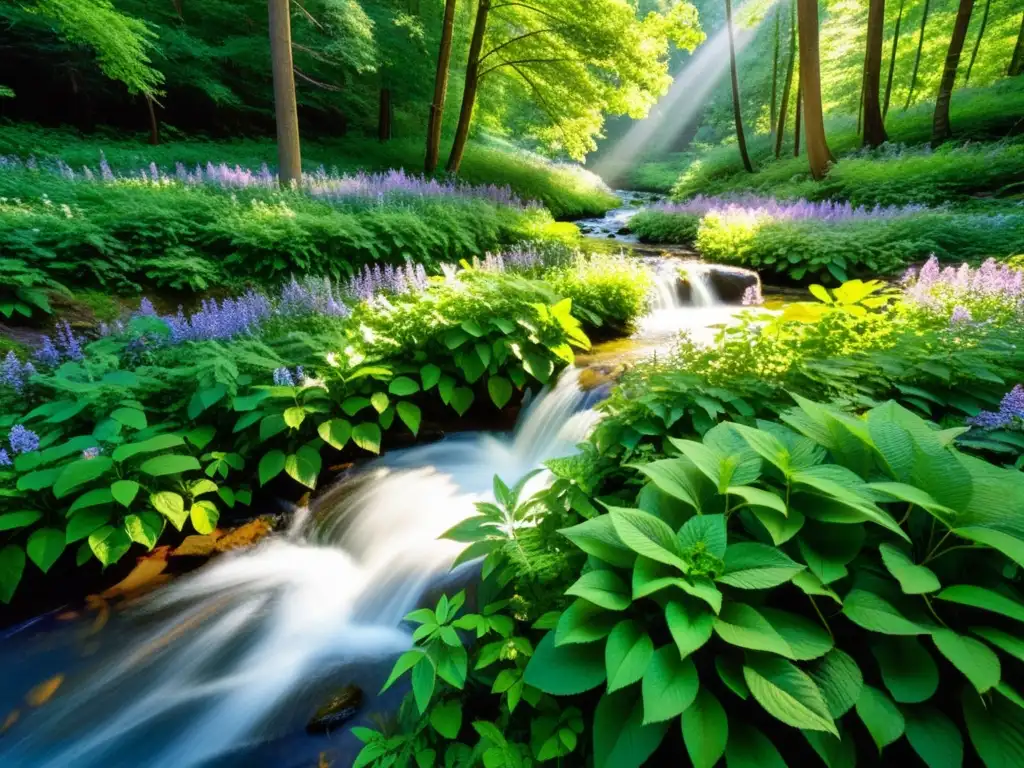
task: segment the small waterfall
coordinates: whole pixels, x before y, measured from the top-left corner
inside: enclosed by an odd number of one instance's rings
[[[686,275],[691,293],[691,306],[698,308],[708,308],[717,306],[721,303],[710,276],[710,270],[704,265],[699,262],[690,262],[685,265]]]
[[[510,485],[549,458],[568,455],[586,435],[597,417],[583,406],[587,395],[578,388],[578,370],[569,369],[525,410],[513,435],[467,434],[389,454],[324,493],[311,508],[298,515],[290,535],[271,538],[254,549],[220,557],[195,574],[171,583],[118,621],[115,644],[89,661],[90,671],[78,680],[69,680],[51,703],[23,721],[0,741],[0,763],[6,768],[91,768],[144,765],[150,768],[191,768],[219,761],[247,744],[301,730],[319,700],[314,694],[328,683],[346,683],[411,646],[409,632],[400,628],[402,618],[443,578],[462,545],[438,538],[444,531],[475,513],[474,502],[488,499],[495,472]],[[535,488],[550,480],[541,474],[530,481]],[[368,695],[383,681],[368,679]]]

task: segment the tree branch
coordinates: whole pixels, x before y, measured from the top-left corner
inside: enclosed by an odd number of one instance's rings
[[[516,2],[505,2],[491,7],[491,12],[493,12],[506,7],[520,7],[565,24],[569,23],[564,19],[559,17],[549,12],[524,3]]]
[[[544,28],[520,35],[501,44],[490,50],[479,59],[478,64],[480,64],[490,56],[495,53],[514,43],[530,37],[548,32],[553,32],[556,30],[549,28]]]
[[[543,58],[516,60],[506,61],[492,66],[482,71],[478,74],[478,78],[482,78],[485,75],[495,70],[505,66],[512,66],[525,64],[544,63],[579,62],[582,60],[561,57],[559,58]]]
[[[560,121],[553,112],[550,107],[547,100],[536,84],[513,62],[508,63],[530,87],[537,97],[540,103],[542,109],[548,116],[561,133],[563,137],[563,141],[568,145],[569,141],[564,129]]]
[[[313,23],[316,27],[322,31],[324,31],[324,26],[297,0],[293,0],[294,5],[307,17],[309,21]]]
[[[319,88],[333,92],[341,92],[343,89],[337,86],[315,80],[302,72],[298,67],[293,66],[294,73],[302,79]]]

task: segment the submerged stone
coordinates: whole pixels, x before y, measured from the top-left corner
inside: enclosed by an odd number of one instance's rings
[[[351,684],[345,686],[338,694],[334,696],[318,709],[306,726],[307,733],[325,733],[338,729],[357,714],[363,700],[362,690],[356,686]]]

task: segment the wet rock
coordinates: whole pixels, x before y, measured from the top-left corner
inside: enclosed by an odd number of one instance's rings
[[[626,226],[625,226],[618,229],[616,234],[621,235],[627,235],[631,234],[631,230]]]
[[[620,364],[596,364],[588,367],[581,371],[579,377],[578,382],[581,390],[586,391],[593,390],[616,381],[620,378],[626,368]]]
[[[306,727],[307,733],[326,733],[338,729],[357,714],[363,701],[363,691],[355,685],[347,685],[337,694],[330,699],[315,712]]]
[[[740,303],[747,288],[760,285],[760,277],[756,272],[738,267],[719,265],[709,265],[709,275],[710,281],[720,300],[726,303]]]

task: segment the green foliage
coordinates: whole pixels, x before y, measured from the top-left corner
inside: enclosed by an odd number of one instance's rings
[[[32,267],[22,260],[6,258],[0,262],[0,314],[9,319],[16,314],[29,319],[36,310],[48,314],[52,313],[47,294],[50,290],[67,293],[67,288],[51,279],[42,271]]]
[[[645,209],[636,214],[629,222],[630,231],[638,237],[643,243],[659,243],[689,245],[693,244],[697,238],[701,220],[701,216],[681,213],[670,213],[649,209]]]

